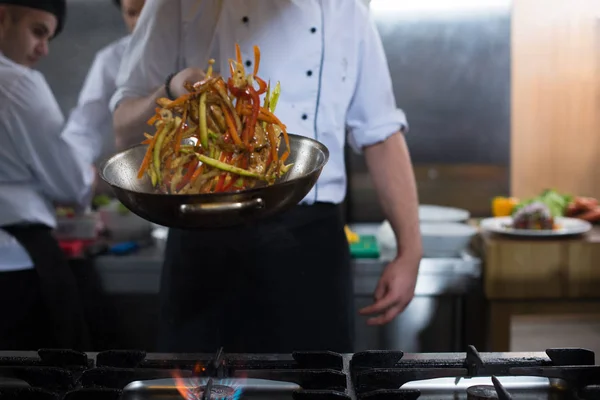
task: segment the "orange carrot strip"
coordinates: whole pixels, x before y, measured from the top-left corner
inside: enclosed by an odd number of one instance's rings
[[[186,94],[181,96],[165,106],[164,108],[169,109],[170,109],[183,104],[187,101],[188,101],[192,94],[190,93],[191,94]]]
[[[176,133],[175,140],[175,153],[179,153],[182,138],[183,130],[186,121],[189,108],[190,107],[185,107],[182,118],[181,123]]]
[[[161,129],[164,129],[164,126],[163,126],[159,128],[159,129],[152,139],[152,140],[148,146],[146,153],[138,171],[138,179],[142,179],[149,166],[150,161],[152,157],[154,146],[156,142],[156,139],[159,135]]]
[[[190,182],[194,182],[202,173],[204,168],[204,164],[202,165],[200,165],[194,172],[191,178],[190,177]]]
[[[236,59],[237,63],[242,64],[242,60],[241,51],[240,47],[238,43],[235,44],[236,55]]]
[[[257,74],[259,69],[260,59],[260,51],[259,47],[255,45],[253,48],[254,52],[254,56],[255,60],[253,74],[255,77]]]
[[[223,113],[225,117],[226,123],[228,127],[228,129],[233,140],[236,145],[242,145],[242,142],[237,132],[233,119],[230,114],[227,108],[225,107],[221,107]]]

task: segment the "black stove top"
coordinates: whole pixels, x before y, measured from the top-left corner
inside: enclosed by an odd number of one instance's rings
[[[214,354],[162,354],[139,351],[118,350],[95,353],[85,353],[69,350],[42,349],[37,352],[21,353],[0,352],[0,399],[108,400],[113,399],[232,399],[259,398],[303,400],[497,399],[563,399],[600,400],[600,366],[595,364],[594,353],[584,349],[550,349],[543,353],[480,353],[471,345],[465,353],[405,354],[399,351],[371,351],[352,354],[341,354],[330,352],[298,352],[291,354],[229,354],[220,349]]]

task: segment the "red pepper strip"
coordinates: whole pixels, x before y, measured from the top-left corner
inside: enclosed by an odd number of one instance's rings
[[[223,187],[223,191],[225,192],[230,190],[238,179],[238,175],[231,175],[231,178],[229,182]]]
[[[225,174],[220,175],[220,176],[216,186],[214,190],[214,193],[218,193],[223,191],[224,182],[226,177],[226,174]]]
[[[275,162],[279,161],[278,160],[277,145],[277,141],[272,123],[267,126],[267,134],[270,145],[270,158]]]
[[[259,47],[255,45],[253,48],[254,52],[255,63],[254,64],[253,76],[256,77],[257,74],[259,69],[260,59],[260,51]]]
[[[219,179],[214,191],[215,192],[217,193],[223,191],[223,187],[225,179],[228,174],[226,173],[225,173],[220,175]],[[232,154],[230,153],[226,155],[224,152],[221,158],[223,162],[228,163],[231,161]]]
[[[256,76],[254,78],[257,82],[259,85],[258,94],[261,95],[267,92],[267,90],[268,84],[262,79]]]
[[[184,128],[187,117],[189,107],[186,107],[184,110],[180,126],[178,128],[175,138],[175,153],[179,153]]]
[[[266,164],[266,168],[267,170],[270,166],[273,160],[273,156],[272,152],[270,152],[268,157],[267,160]]]
[[[199,163],[199,161],[196,157],[194,160],[190,161],[187,165],[187,170],[181,181],[177,184],[176,189],[176,191],[179,191],[183,189],[191,180],[194,174]]]
[[[232,78],[229,78],[227,84],[229,90],[235,97],[242,98],[246,98],[250,97],[250,96],[246,89],[242,89],[235,87],[234,83]]]
[[[250,115],[245,127],[242,137],[245,144],[248,145],[251,137],[254,133],[256,124],[258,119],[260,108],[260,99],[258,93],[252,87],[248,87],[247,89],[252,99],[252,114]]]

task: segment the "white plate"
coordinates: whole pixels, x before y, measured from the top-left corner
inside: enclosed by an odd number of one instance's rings
[[[419,205],[419,218],[421,222],[462,222],[467,221],[470,217],[470,213],[466,210],[456,208],[433,205]]]
[[[583,234],[591,230],[592,226],[589,222],[578,219],[561,217],[555,218],[555,224],[559,226],[559,228],[554,230],[530,230],[516,229],[508,227],[512,224],[512,217],[498,217],[496,218],[488,218],[481,221],[480,228],[487,231],[500,234],[504,234],[516,236],[543,237],[547,237],[571,235]]]

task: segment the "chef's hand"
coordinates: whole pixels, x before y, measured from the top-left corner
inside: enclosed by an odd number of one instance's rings
[[[171,80],[170,85],[170,89],[174,97],[176,98],[188,93],[184,86],[186,82],[193,84],[204,79],[205,77],[205,73],[202,69],[198,68],[186,68],[176,74]]]
[[[389,322],[406,308],[414,296],[414,294],[420,259],[415,260],[414,257],[398,257],[386,266],[380,278],[374,294],[374,304],[363,308],[358,312],[362,315],[374,315],[366,321],[370,325],[383,325]]]

